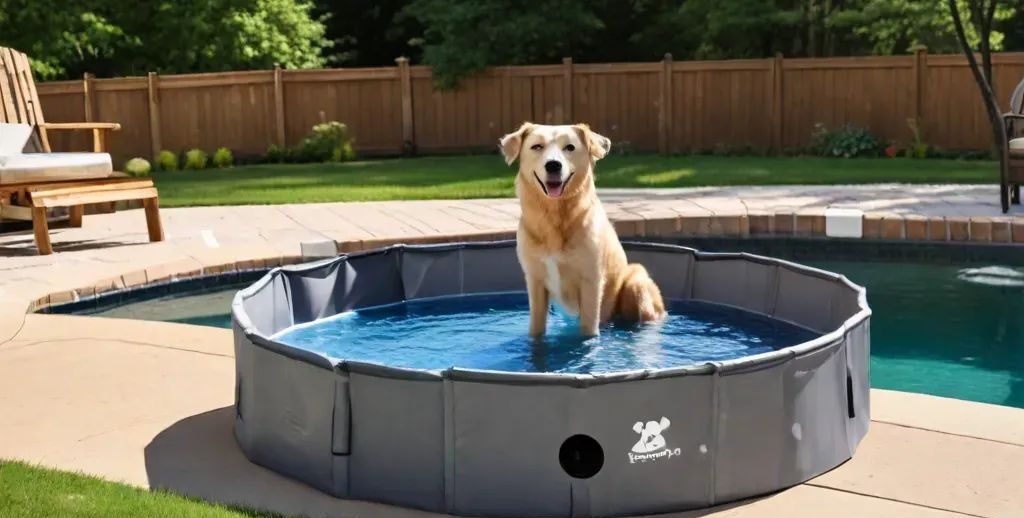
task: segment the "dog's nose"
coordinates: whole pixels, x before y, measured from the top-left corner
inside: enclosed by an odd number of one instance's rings
[[[545,163],[544,167],[547,173],[552,174],[561,172],[562,166],[561,162],[554,160],[550,160]]]

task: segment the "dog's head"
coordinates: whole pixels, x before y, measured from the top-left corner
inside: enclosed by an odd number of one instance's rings
[[[527,189],[536,189],[539,194],[552,198],[557,198],[576,191],[583,185],[589,185],[592,180],[594,162],[602,158],[609,152],[611,144],[609,139],[594,132],[585,124],[553,126],[524,123],[519,129],[499,139],[499,146],[507,163],[511,164],[518,159],[521,184]]]

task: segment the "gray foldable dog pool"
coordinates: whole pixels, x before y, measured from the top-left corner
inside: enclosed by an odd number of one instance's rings
[[[699,508],[767,493],[803,482],[850,459],[869,424],[869,311],[863,289],[840,276],[788,262],[750,255],[705,253],[674,245],[626,244],[628,259],[645,265],[669,302],[670,320],[638,329],[608,326],[597,340],[575,338],[571,318],[555,314],[546,340],[525,340],[525,290],[513,242],[393,247],[310,264],[276,269],[236,295],[232,307],[237,373],[235,435],[248,459],[342,498],[369,500],[455,514],[481,516],[614,516]]]

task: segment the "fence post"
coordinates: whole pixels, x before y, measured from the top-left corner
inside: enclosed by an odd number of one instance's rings
[[[660,73],[660,80],[659,116],[658,120],[659,140],[658,145],[659,153],[665,154],[671,151],[672,133],[671,129],[672,123],[672,67],[673,59],[671,53],[666,53],[662,61],[662,67]]]
[[[94,74],[87,72],[83,74],[83,97],[84,119],[85,122],[94,122],[94,100],[92,95],[94,87]]]
[[[273,76],[274,99],[275,107],[276,144],[279,148],[283,149],[287,147],[286,136],[285,115],[283,91],[283,72],[279,65],[275,65]]]
[[[784,88],[784,59],[782,53],[776,53],[771,67],[772,75],[772,124],[771,133],[772,137],[771,142],[772,150],[779,155],[783,152],[784,138],[783,138],[785,114],[783,110]]]
[[[400,57],[395,60],[397,65],[400,84],[401,98],[402,128],[402,144],[401,148],[404,152],[407,149],[416,150],[416,144],[413,115],[413,104],[411,80],[411,75],[408,58],[404,57]]]
[[[162,148],[160,124],[159,89],[159,80],[158,75],[154,72],[149,72],[147,75],[149,118],[150,135],[152,156],[155,158],[159,153]]]
[[[563,103],[563,114],[564,122],[568,124],[574,123],[573,116],[573,62],[571,57],[564,57],[562,61],[563,67],[563,93],[562,97]]]
[[[913,106],[915,123],[919,124],[922,122],[926,75],[927,71],[927,49],[922,46],[915,48],[913,60],[913,71],[914,83]]]
[[[502,132],[513,130],[513,125],[517,122],[512,119],[513,115],[511,82],[512,72],[512,67],[506,65],[501,76],[502,94],[502,111],[503,123]]]

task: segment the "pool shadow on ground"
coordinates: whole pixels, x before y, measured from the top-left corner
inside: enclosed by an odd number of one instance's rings
[[[233,433],[234,407],[228,406],[182,419],[161,432],[147,445],[144,452],[146,469],[150,488],[164,490],[187,496],[228,505],[267,510],[291,516],[382,518],[423,518],[448,516],[415,510],[366,502],[338,499],[252,463],[243,454],[236,442]],[[715,515],[742,504],[731,504],[711,509],[660,515],[669,518],[694,518]]]
[[[165,490],[187,496],[229,505],[269,510],[289,516],[411,518],[423,518],[444,516],[424,512],[365,502],[336,499],[317,490],[252,463],[243,455],[233,436],[234,406],[217,409],[183,419],[158,434],[146,447],[144,452],[147,477],[151,488]]]

